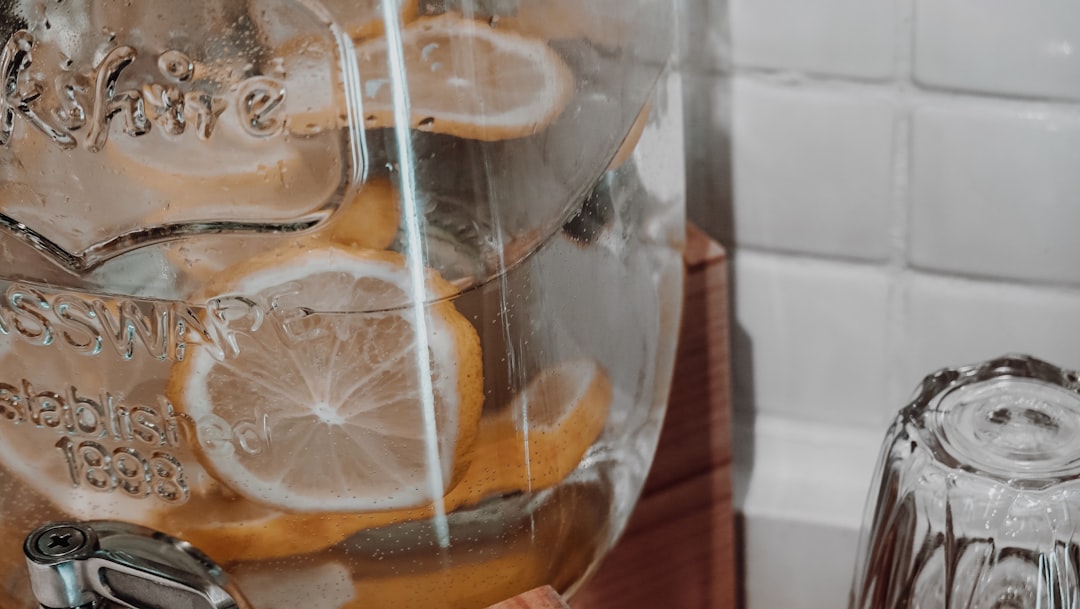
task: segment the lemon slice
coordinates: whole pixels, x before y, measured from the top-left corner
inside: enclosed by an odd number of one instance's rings
[[[462,482],[449,494],[447,504],[468,505],[495,494],[523,491],[535,491],[551,487],[566,478],[577,466],[587,450],[604,429],[613,394],[610,379],[597,362],[590,360],[572,360],[544,370],[534,378],[501,415],[485,421],[481,428],[469,470]]]
[[[262,566],[255,568],[240,568],[230,570],[230,574],[252,607],[263,609],[294,609],[300,607],[308,609],[339,609],[355,598],[352,576],[346,564],[334,561],[310,566],[291,565],[286,569]]]
[[[623,141],[609,164],[607,170],[614,170],[619,168],[631,157],[639,142],[646,126],[651,112],[651,104],[646,103],[639,112]]]
[[[400,213],[399,195],[386,178],[373,178],[364,184],[356,195],[346,201],[324,226],[309,234],[311,238],[324,240],[337,244],[360,248],[381,249],[388,248],[395,239],[399,225]]]
[[[586,40],[591,45],[609,51],[620,49],[633,42],[642,17],[641,7],[626,11],[610,10],[611,5],[577,0],[518,0],[512,15],[495,17],[495,27],[546,40]]]
[[[609,503],[602,490],[593,485],[571,483],[534,496],[526,505],[519,505],[494,527],[503,526],[505,532],[497,541],[465,538],[451,545],[450,556],[420,557],[381,569],[364,566],[354,567],[356,598],[344,609],[364,609],[368,607],[391,607],[395,609],[477,609],[489,606],[545,584],[563,592],[581,579],[602,547],[607,547]],[[478,519],[491,518],[507,506],[492,506],[492,513],[476,515]],[[520,525],[511,524],[517,518]]]
[[[525,136],[540,131],[561,113],[573,91],[573,77],[565,62],[543,41],[491,28],[486,22],[466,19],[448,13],[434,17],[422,17],[409,24],[401,33],[410,109],[410,126],[421,130],[480,140],[498,140]],[[363,113],[367,127],[388,127],[395,123],[387,38],[379,38],[356,47],[362,82]]]
[[[343,609],[366,609],[372,607],[383,607],[397,609],[478,609],[506,599],[525,591],[528,582],[541,582],[553,559],[535,548],[515,548],[490,557],[439,569],[390,577],[360,578],[355,581],[355,600],[345,605]]]
[[[385,30],[385,23],[383,19],[383,0],[322,0],[322,3],[340,23],[343,29],[355,40],[360,40],[377,37],[383,34]],[[417,17],[419,10],[419,0],[390,0],[397,5],[399,18],[403,24],[413,20]]]
[[[317,208],[332,196],[342,174],[340,153],[322,141],[293,139],[280,136],[261,138],[250,135],[243,130],[237,111],[230,109],[219,116],[212,134],[205,142],[190,130],[178,136],[165,135],[162,129],[154,129],[142,137],[110,137],[103,149],[117,179],[130,182],[133,192],[158,208],[168,210],[171,221],[242,220],[270,222],[290,221]]]
[[[223,563],[281,558],[312,553],[329,547],[345,539],[355,531],[355,515],[302,513],[287,514],[240,496],[219,486],[201,500],[160,515],[155,527],[188,541],[216,560]]]
[[[207,295],[237,294],[263,305],[270,317],[237,339],[238,352],[218,361],[213,351],[194,344],[189,356],[173,367],[167,392],[177,406],[199,423],[201,459],[221,483],[248,499],[293,512],[364,511],[412,507],[432,502],[426,444],[428,416],[435,421],[441,478],[448,487],[465,467],[464,456],[473,443],[483,402],[480,346],[476,331],[449,301],[426,304],[422,326],[407,303],[416,298],[436,300],[452,296],[455,290],[435,273],[428,273],[425,286],[416,286],[402,256],[394,253],[326,246],[315,249],[276,251],[224,272]],[[222,439],[204,423],[208,420],[232,425],[241,420],[259,421],[251,446]],[[306,314],[305,306],[330,311],[373,311],[368,313]],[[426,362],[416,350],[421,330],[427,345]]]
[[[443,499],[446,512],[477,504],[493,496],[522,491],[537,491],[557,485],[571,474],[604,428],[612,397],[611,381],[601,367],[593,361],[583,360],[564,363],[541,372],[513,402],[510,408],[482,420],[467,469],[461,480]],[[205,500],[168,513],[158,527],[188,540],[220,562],[270,559],[314,552],[336,544],[359,531],[434,517],[432,506],[369,513],[339,514],[281,513],[220,489],[215,493],[208,493]],[[529,413],[533,420],[527,427],[518,423],[521,413]]]
[[[383,178],[373,178],[363,184],[355,194],[343,202],[341,207],[321,226],[313,231],[293,236],[244,234],[196,236],[162,245],[166,259],[200,285],[229,268],[256,257],[271,243],[279,245],[282,240],[288,241],[283,247],[294,249],[299,256],[304,250],[334,244],[359,248],[386,249],[392,244],[397,234],[400,216],[400,197],[389,181]]]

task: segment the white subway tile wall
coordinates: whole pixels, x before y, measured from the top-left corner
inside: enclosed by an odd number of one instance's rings
[[[735,65],[777,70],[830,74],[869,79],[887,79],[893,74],[895,46],[895,9],[891,0],[746,0],[731,0],[732,50]]]
[[[746,78],[735,80],[733,95],[733,137],[734,233],[740,245],[784,251],[884,261],[889,257],[890,184],[894,117],[891,98],[877,91],[852,93],[844,89],[763,83]]]
[[[1049,286],[1021,285],[1009,282],[966,281],[939,275],[913,274],[907,279],[904,294],[908,318],[901,351],[905,356],[899,369],[904,376],[915,378],[930,370],[959,363],[973,362],[1008,353],[1033,353],[1049,361],[1077,367],[1077,343],[1080,336],[1080,293]]]
[[[919,269],[1027,282],[1052,282],[1080,284],[1080,239],[1072,237],[1080,223],[1080,115],[1073,109],[1059,109],[1046,105],[962,99],[921,101],[915,110],[913,124],[910,243],[910,262]]]
[[[860,440],[857,445],[881,441],[886,424],[923,376],[939,367],[975,362],[1010,352],[1028,352],[1070,368],[1080,368],[1080,3],[1074,0],[729,0],[727,16],[717,3],[725,0],[682,0],[684,18],[694,22],[683,42],[689,204],[691,215],[733,251],[734,365],[737,414],[752,425],[754,418],[789,421],[802,442],[827,444],[832,436],[813,431],[823,425]],[[825,518],[798,494],[760,493],[741,505],[745,531],[745,609],[836,607],[850,581],[855,536],[835,537],[836,529],[856,532],[861,524],[853,515]],[[784,452],[781,458],[755,459],[736,468],[750,476],[736,484],[759,487],[817,471],[822,488],[838,489],[836,500],[861,507],[869,489],[869,475],[836,471],[833,461]],[[737,436],[736,443],[776,446],[760,429]],[[830,561],[814,561],[820,539],[836,539]],[[777,596],[780,582],[814,582],[798,594]],[[835,476],[864,475],[862,482],[838,485]],[[791,524],[794,536],[765,534]]]
[[[888,274],[879,268],[792,257],[783,257],[744,251],[735,257],[734,274],[736,285],[734,308],[739,324],[749,332],[751,343],[737,354],[740,379],[736,407],[744,411],[754,405],[756,412],[811,420],[879,427],[884,419],[883,405],[887,399],[887,339],[890,304]],[[751,383],[743,382],[746,374],[751,375]]]
[[[1080,99],[1080,4],[1072,0],[917,0],[915,11],[915,78],[918,83],[930,87],[975,91],[996,95]]]

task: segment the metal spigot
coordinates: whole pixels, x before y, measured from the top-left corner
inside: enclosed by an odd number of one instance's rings
[[[117,605],[134,609],[247,609],[246,604],[221,568],[189,543],[148,528],[121,522],[95,521],[91,522],[57,522],[40,527],[27,537],[24,547],[33,592],[42,609],[101,609]]]

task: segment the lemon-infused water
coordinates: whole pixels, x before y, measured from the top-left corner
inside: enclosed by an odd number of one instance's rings
[[[270,2],[289,19],[233,15],[230,3],[207,2],[225,13],[235,31],[209,46],[226,59],[208,63],[180,38],[142,26],[115,29],[86,54],[62,37],[50,37],[56,9],[25,10],[6,57],[10,66],[65,55],[88,66],[15,111],[15,139],[0,151],[5,156],[0,333],[0,580],[4,607],[36,607],[23,566],[22,538],[45,521],[108,519],[140,524],[189,541],[223,566],[252,606],[479,608],[545,582],[572,592],[622,530],[649,466],[670,382],[681,297],[682,195],[678,81],[662,73],[664,56],[621,60],[622,40],[644,27],[648,1],[606,26],[621,11],[563,15],[564,23],[537,29],[536,6],[458,6],[435,15],[427,5],[372,3],[377,18],[342,20],[323,34],[313,3]],[[249,66],[229,53],[250,34],[262,49]],[[37,74],[15,71],[19,91],[46,90]],[[73,28],[105,17],[61,12]],[[169,40],[154,54],[144,52],[154,33]],[[117,19],[114,3],[102,2],[99,13]],[[49,101],[52,113],[26,113]]]
[[[666,383],[659,357],[670,357],[680,284],[677,244],[634,242],[614,233],[625,212],[611,209],[609,223],[593,225],[596,216],[574,220],[508,274],[425,309],[431,332],[451,335],[446,346],[432,346],[432,367],[454,366],[483,385],[460,379],[445,391],[459,393],[456,407],[436,401],[436,416],[454,408],[457,420],[436,419],[439,443],[459,442],[440,459],[446,492],[438,509],[429,498],[422,415],[411,403],[395,403],[393,392],[411,393],[408,358],[377,359],[381,351],[409,348],[409,337],[395,335],[394,314],[276,309],[259,294],[227,296],[207,306],[55,290],[25,282],[5,283],[0,435],[5,556],[13,558],[6,586],[17,606],[33,606],[21,566],[21,538],[48,520],[115,519],[144,524],[191,541],[230,570],[249,593],[267,602],[321,573],[339,592],[323,606],[341,606],[350,598],[385,599],[386,607],[477,607],[543,583],[572,587],[620,531],[651,458]],[[402,485],[419,495],[400,499],[388,485]],[[385,393],[384,412],[364,412]],[[379,370],[384,363],[401,368],[401,375]]]

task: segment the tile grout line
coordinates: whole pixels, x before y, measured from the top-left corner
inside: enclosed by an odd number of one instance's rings
[[[795,87],[830,92],[883,92],[894,91],[898,83],[896,75],[891,79],[873,79],[820,73],[756,67],[743,65],[719,72],[702,72],[704,76],[723,78],[739,77],[749,81],[781,87]],[[910,78],[907,83],[912,98],[940,103],[961,103],[967,105],[998,107],[1006,106],[1030,108],[1035,107],[1074,116],[1080,115],[1080,101],[1059,97],[1022,96],[996,92],[982,92],[967,90],[927,87]],[[907,0],[893,0],[903,2]]]
[[[896,402],[903,393],[902,382],[904,363],[910,313],[907,300],[910,267],[908,263],[910,238],[914,132],[914,110],[916,90],[914,83],[915,26],[914,19],[914,0],[894,0],[896,15],[896,55],[894,79],[895,99],[894,135],[892,144],[892,180],[890,194],[890,217],[891,256],[886,268],[888,278],[888,289],[886,318],[888,326],[886,330],[883,361],[887,369],[883,371],[886,386],[882,388],[880,417],[887,422],[902,405]]]
[[[750,245],[739,245],[735,250],[730,252],[733,259],[741,253],[781,260],[788,264],[855,269],[863,271],[878,270],[886,272],[892,267],[902,277],[909,280],[915,278],[946,282],[969,284],[973,287],[996,287],[1044,292],[1069,297],[1080,297],[1080,284],[1038,280],[1024,281],[1013,278],[1000,277],[934,270],[907,265],[901,268],[887,261],[842,257]]]

